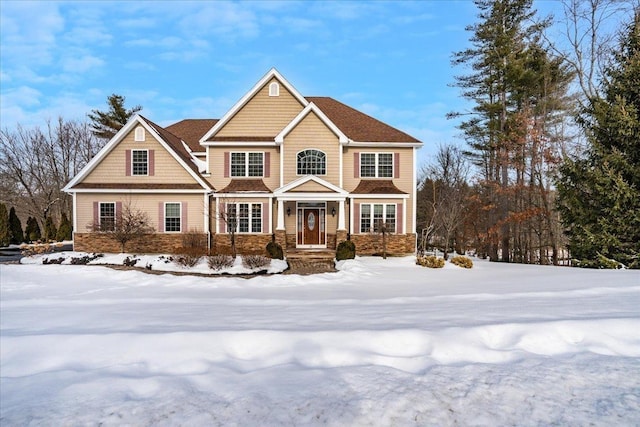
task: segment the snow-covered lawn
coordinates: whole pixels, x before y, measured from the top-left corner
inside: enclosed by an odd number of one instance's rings
[[[340,272],[309,276],[275,275],[250,278],[153,275],[138,271],[121,271],[99,266],[41,265],[1,265],[0,425],[138,425],[234,426],[327,425],[335,426],[482,425],[640,425],[640,277],[637,271],[606,271],[500,264],[478,261],[470,271],[450,265],[438,271],[419,267],[409,258],[360,258],[339,264]]]

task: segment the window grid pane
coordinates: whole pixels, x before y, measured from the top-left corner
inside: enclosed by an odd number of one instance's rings
[[[257,153],[248,153],[249,158],[248,159],[248,176],[255,177],[263,177],[263,153],[259,152]]]
[[[386,217],[385,221],[387,226],[387,232],[391,233],[395,233],[396,231],[396,205],[394,204],[387,204],[386,207]]]
[[[252,204],[251,215],[252,220],[251,223],[251,233],[262,233],[262,218],[261,211],[262,205],[258,203],[259,204]]]
[[[230,171],[232,177],[242,177],[246,176],[245,153],[231,153],[231,166]]]
[[[297,175],[326,175],[326,155],[324,152],[317,150],[305,150],[297,154]]]
[[[236,205],[234,204],[228,204],[227,207],[227,216],[226,214],[227,229],[230,231],[237,231],[237,226]]]
[[[376,170],[375,163],[375,154],[371,153],[361,153],[361,158],[360,173],[361,177],[375,177]]]
[[[367,204],[361,204],[361,220],[360,225],[361,233],[365,233],[370,231],[371,227],[371,205]]]
[[[385,178],[389,178],[393,177],[393,153],[379,153],[378,156],[378,177]]]
[[[383,215],[383,206],[385,205],[380,204],[377,204],[373,205],[373,218],[374,230],[377,232],[381,231],[380,230],[380,226],[384,220]]]
[[[238,233],[249,233],[249,204],[241,203],[243,204],[238,204]]]
[[[147,165],[147,150],[132,150],[132,175],[147,175],[148,168]]]
[[[115,227],[115,203],[100,203],[100,209],[99,226],[101,231],[113,231]]]
[[[181,207],[180,203],[165,203],[165,232],[181,232],[181,217],[180,213]]]

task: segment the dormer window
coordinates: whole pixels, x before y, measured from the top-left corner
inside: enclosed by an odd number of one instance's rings
[[[278,97],[279,95],[279,84],[276,82],[272,82],[269,86],[269,96],[272,97]]]
[[[136,126],[134,140],[137,142],[144,142],[145,140],[145,130],[142,126],[138,126],[137,128]]]

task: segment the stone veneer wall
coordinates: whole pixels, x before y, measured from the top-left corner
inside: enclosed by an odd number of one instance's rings
[[[271,234],[253,234],[249,235],[243,234],[236,234],[235,236],[236,250],[238,254],[254,254],[267,255],[266,246],[272,239]],[[218,234],[213,236],[212,253],[216,253],[231,254],[231,244],[229,234]]]
[[[350,239],[355,245],[357,255],[377,255],[382,254],[383,250],[382,245],[382,234],[351,234]],[[392,255],[405,255],[415,253],[416,235],[412,234],[390,234],[386,236],[387,242],[387,254]]]
[[[183,245],[184,234],[172,234],[154,233],[139,239],[132,240],[126,243],[125,248],[125,252],[130,253],[163,253],[172,254],[177,252]],[[108,233],[73,233],[74,251],[115,253],[119,253],[122,251],[121,244],[112,239]],[[206,234],[203,234],[204,240],[206,243]]]

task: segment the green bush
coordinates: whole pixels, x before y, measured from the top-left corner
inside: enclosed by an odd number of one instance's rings
[[[623,265],[619,262],[612,259],[606,257],[599,253],[597,259],[593,260],[573,260],[573,265],[578,267],[585,268],[608,269],[618,269],[623,268]]]
[[[451,263],[460,267],[469,269],[473,267],[473,263],[471,259],[467,257],[463,256],[454,256],[450,261]]]
[[[337,248],[336,253],[336,260],[339,261],[349,259],[354,259],[356,252],[355,244],[351,240],[347,240],[340,243]]]
[[[424,267],[435,268],[443,268],[445,264],[445,259],[431,255],[429,256],[417,257],[416,264]]]
[[[272,241],[267,244],[266,249],[266,250],[269,255],[271,259],[280,259],[280,260],[284,259],[284,257],[283,250],[281,245],[274,241]]]

